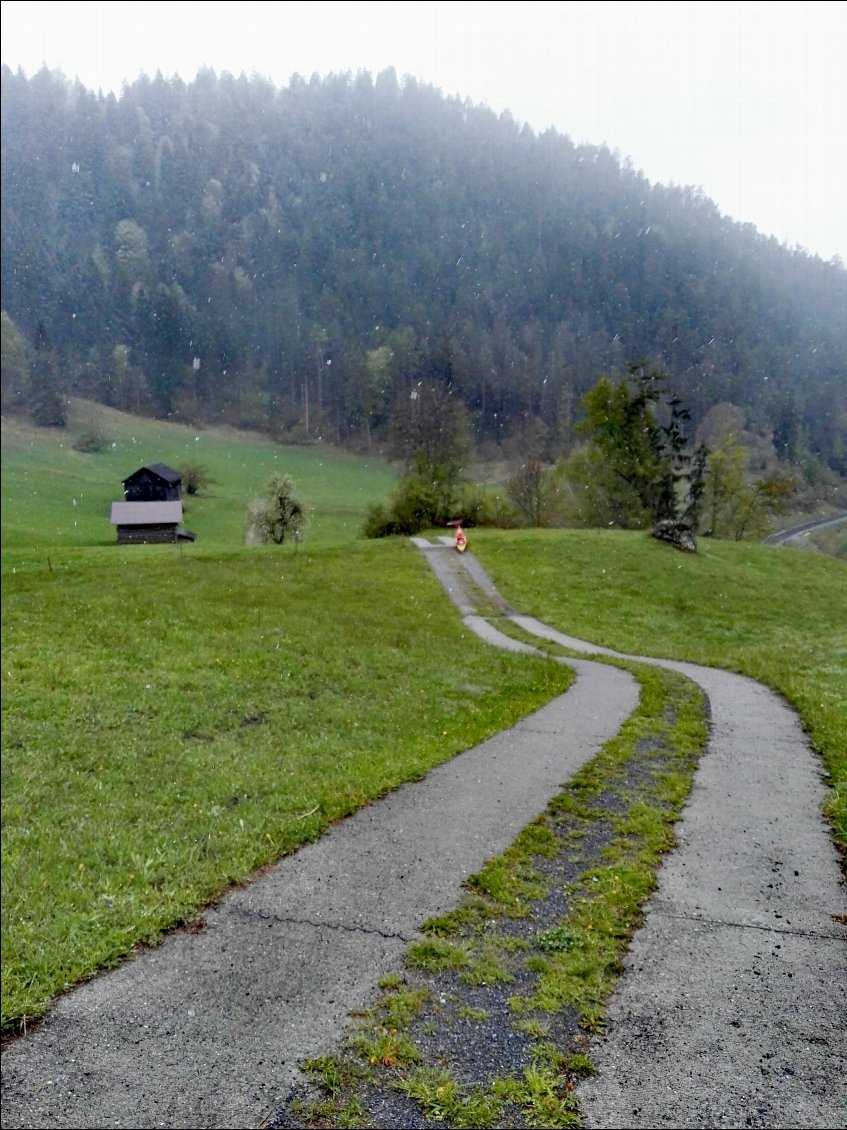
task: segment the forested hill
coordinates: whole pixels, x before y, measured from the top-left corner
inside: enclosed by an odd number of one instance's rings
[[[847,471],[847,271],[722,217],[711,201],[692,189],[655,186],[605,148],[575,144],[553,130],[542,134],[393,72],[292,80],[281,90],[265,80],[202,72],[193,82],[141,78],[116,97],[95,94],[46,69],[30,79],[2,68],[2,270],[4,410],[50,411],[45,391],[78,393],[127,410],[248,425],[287,439],[367,440],[381,433],[396,395],[409,396],[411,381],[447,380],[471,411],[478,441],[496,442],[521,433],[545,434],[549,456],[568,447],[580,395],[603,374],[625,373],[627,361],[646,359],[667,370],[672,387],[699,419],[715,403],[732,402],[788,457],[811,450],[839,471]]]

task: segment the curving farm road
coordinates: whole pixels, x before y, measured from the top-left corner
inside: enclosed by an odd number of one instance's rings
[[[576,661],[577,680],[568,692],[518,724],[354,814],[244,888],[234,890],[205,913],[205,929],[177,932],[122,967],[98,977],[59,1000],[43,1025],[8,1048],[2,1058],[2,1127],[7,1128],[248,1128],[269,1122],[302,1078],[298,1063],[330,1051],[345,1036],[349,1013],[372,1002],[381,976],[402,967],[404,953],[426,919],[454,908],[463,882],[493,855],[504,851],[577,770],[613,736],[638,703],[637,685],[629,673],[588,661]]]
[[[816,530],[821,529],[847,521],[847,512],[845,512],[814,520],[773,533],[765,539],[765,544],[778,545],[789,545],[793,543],[802,541],[805,537]]]
[[[298,1062],[328,1052],[344,1036],[349,1011],[368,1005],[383,974],[397,968],[423,920],[454,907],[463,881],[505,848],[625,720],[637,704],[637,685],[627,672],[586,658],[570,660],[578,675],[573,688],[536,714],[361,811],[208,911],[203,931],[175,933],[157,948],[67,994],[37,1030],[7,1048],[2,1060],[2,1127],[192,1127],[253,1127],[268,1122],[300,1079]],[[580,1088],[585,1125],[592,1127],[842,1127],[847,1086],[847,951],[844,928],[835,919],[847,912],[836,856],[820,811],[825,789],[817,762],[792,712],[770,691],[742,677],[686,664],[667,663],[702,684],[711,703],[712,735],[678,834],[680,846],[668,860],[611,1006],[608,1034],[591,1050],[599,1073]],[[495,645],[530,651],[478,614],[477,591],[523,628],[586,654],[603,651],[516,613],[501,600],[477,561],[443,543],[417,542],[471,629]]]
[[[847,904],[836,853],[820,811],[826,793],[820,766],[794,714],[772,691],[740,675],[686,663],[625,656],[565,635],[510,609],[498,596],[477,561],[449,551],[449,538],[434,544],[418,541],[469,626],[494,643],[489,624],[473,615],[473,585],[477,583],[511,620],[529,632],[579,652],[642,660],[682,672],[703,687],[710,705],[711,735],[682,821],[677,827],[678,849],[666,859],[643,927],[635,936],[624,975],[607,1014],[609,1032],[590,1050],[599,1072],[578,1089],[585,1127],[844,1127],[847,1123]]]

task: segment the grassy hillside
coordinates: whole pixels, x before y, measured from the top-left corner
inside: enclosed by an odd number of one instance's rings
[[[227,886],[325,830],[329,823],[520,718],[568,685],[567,673],[549,662],[502,654],[465,633],[418,551],[403,543],[354,542],[342,547],[199,552],[163,556],[161,547],[64,552],[51,568],[23,566],[4,576],[3,675],[3,1018],[37,1015],[55,993],[191,915]]]
[[[289,450],[242,435],[207,434],[98,411],[97,422],[110,446],[101,454],[81,454],[73,438],[91,427],[90,408],[80,406],[67,434],[3,422],[3,1025],[39,1015],[58,992],[193,914],[230,884],[322,832],[332,821],[515,721],[569,685],[569,673],[545,660],[530,662],[489,649],[465,632],[419,554],[404,542],[363,542],[357,536],[368,503],[388,493],[395,477],[385,465],[316,448]],[[217,482],[206,497],[188,500],[187,525],[199,534],[192,545],[116,547],[107,513],[124,477],[143,463],[161,460],[178,467],[186,457],[201,461]],[[292,474],[311,513],[307,535],[300,547],[244,547],[244,505],[279,471]]]
[[[365,542],[355,537],[367,502],[384,496],[393,480],[387,468],[315,450],[291,451],[238,436],[190,436],[183,428],[137,423],[116,415],[104,419],[116,446],[104,455],[81,455],[61,434],[11,426],[3,432],[3,1026],[41,1014],[55,994],[193,914],[225,887],[322,832],[330,822],[521,717],[567,686],[568,672],[546,659],[502,654],[468,633],[422,557],[404,541]],[[847,567],[830,557],[742,544],[703,542],[697,556],[683,556],[640,533],[597,531],[476,532],[470,545],[514,605],[578,636],[635,653],[674,656],[743,670],[779,689],[796,705],[843,794],[831,815],[843,822],[847,784],[847,629]],[[123,477],[146,461],[176,464],[195,441],[216,484],[214,498],[191,501],[188,523],[200,536],[191,546],[114,547],[107,509]],[[292,474],[314,510],[310,533],[300,547],[243,547],[243,504],[277,467]]]
[[[319,444],[311,447],[284,447],[246,433],[191,429],[180,425],[142,419],[76,400],[67,430],[37,428],[4,417],[2,423],[2,529],[4,550],[26,550],[56,546],[114,546],[116,529],[109,523],[110,502],[122,500],[122,480],[144,464],[161,461],[180,470],[189,463],[200,463],[215,481],[199,496],[184,498],[185,526],[197,534],[197,547],[243,545],[247,502],[261,495],[273,474],[291,474],[311,520],[304,539],[313,547],[348,540],[357,536],[367,504],[384,499],[396,478],[393,470],[380,458],[362,459]],[[75,446],[83,436],[97,435],[104,447],[99,453],[81,453]]]

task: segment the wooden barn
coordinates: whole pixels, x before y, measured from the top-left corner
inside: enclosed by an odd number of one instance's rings
[[[112,503],[110,521],[117,529],[117,543],[121,545],[137,544],[175,543],[181,541],[195,541],[195,535],[182,527],[183,505],[181,498],[181,473],[162,463],[156,463],[140,468],[123,480],[124,501]]]
[[[133,544],[174,543],[180,541],[195,541],[195,534],[182,528],[183,508],[181,500],[158,502],[113,502],[111,509],[111,523],[117,527],[117,544]]]
[[[141,467],[123,481],[124,497],[127,502],[158,502],[177,501],[181,499],[181,487],[182,477],[180,472],[162,463],[156,463]]]

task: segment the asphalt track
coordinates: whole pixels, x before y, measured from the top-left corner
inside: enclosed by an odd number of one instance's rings
[[[505,847],[619,727],[637,704],[637,688],[630,675],[609,665],[576,658],[577,680],[569,692],[517,725],[366,808],[207,911],[205,930],[176,932],[157,948],[63,997],[40,1027],[5,1050],[2,1063],[2,1127],[255,1128],[273,1116],[299,1078],[298,1061],[333,1050],[351,1010],[367,1005],[382,974],[396,968],[423,920],[456,905],[463,880]],[[825,792],[820,766],[791,710],[772,692],[740,676],[688,664],[660,661],[699,682],[710,699],[712,730],[678,834],[679,847],[667,860],[610,1008],[608,1033],[590,1051],[599,1071],[579,1091],[585,1127],[844,1127],[847,1123],[847,906],[836,854],[820,811]],[[417,542],[471,629],[493,644],[527,650],[477,613],[477,590],[522,628],[586,654],[605,651],[561,634],[505,606],[472,554],[458,555],[445,543]]]

